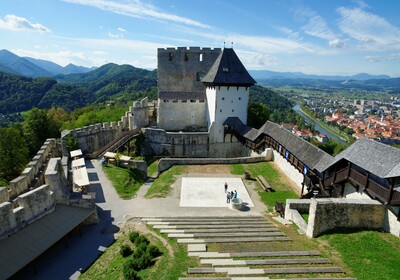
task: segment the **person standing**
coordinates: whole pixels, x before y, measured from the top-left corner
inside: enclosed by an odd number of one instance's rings
[[[237,191],[235,189],[234,193],[233,198],[237,198]]]
[[[227,193],[228,187],[227,181],[226,183],[225,181],[224,187],[225,193]]]
[[[230,203],[231,197],[231,192],[227,192],[226,198],[226,202],[229,203]]]

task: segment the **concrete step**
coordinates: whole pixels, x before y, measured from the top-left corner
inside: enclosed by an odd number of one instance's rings
[[[215,252],[209,252],[189,253],[189,256],[194,256],[202,258],[222,258],[245,257],[280,257],[303,256],[318,256],[321,254],[317,251],[271,251],[267,252],[239,252],[235,253]]]
[[[173,238],[209,238],[234,237],[257,237],[276,236],[283,236],[285,235],[281,232],[254,232],[256,233],[248,232],[244,233],[238,232],[240,233],[235,233],[231,232],[231,233],[182,233],[174,233],[168,234],[168,237]]]
[[[185,222],[188,221],[227,221],[238,220],[245,221],[243,220],[254,221],[267,221],[261,216],[227,216],[225,217],[153,217],[141,218],[142,221],[147,222],[149,221],[153,222],[170,221],[168,222],[181,221]]]
[[[231,220],[233,221],[226,220],[222,220],[220,221],[185,221],[187,222],[179,221],[174,222],[166,221],[148,221],[147,224],[152,225],[240,225],[244,224],[249,225],[274,225],[265,221],[249,221]]]
[[[177,242],[180,243],[228,243],[247,242],[272,242],[279,241],[277,242],[286,241],[291,241],[291,239],[287,237],[238,237],[240,238],[234,237],[236,238],[214,238],[196,239],[188,238],[178,239]]]
[[[200,262],[202,264],[210,264],[213,266],[222,266],[251,265],[289,265],[296,264],[294,265],[303,264],[329,264],[332,262],[326,258],[308,258],[286,259],[275,259],[241,260],[235,260],[232,258],[226,259],[220,258],[215,259],[201,259]]]
[[[272,228],[232,228],[212,229],[164,229],[159,232],[164,233],[222,233],[235,232],[239,233],[239,232],[243,233],[252,232],[274,232],[279,231],[279,229],[274,227],[270,227]]]
[[[261,225],[255,224],[241,224],[240,226],[235,224],[230,224],[210,225],[206,224],[202,225],[178,225],[158,224],[160,225],[157,224],[153,225],[153,228],[162,229],[213,229],[232,228],[236,229],[247,228],[270,228],[274,226],[269,225],[265,225],[259,224]]]
[[[206,268],[202,268],[199,267],[195,268],[188,268],[188,274],[205,274],[224,273],[228,273],[228,275],[251,275],[274,274],[296,274],[319,273],[343,273],[342,269],[338,267],[301,267],[279,268],[260,268],[254,269],[247,267],[226,267]]]

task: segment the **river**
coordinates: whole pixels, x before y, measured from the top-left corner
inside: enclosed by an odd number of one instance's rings
[[[337,142],[344,144],[347,142],[328,131],[324,128],[322,127],[316,122],[303,113],[300,109],[300,105],[298,102],[293,108],[297,113],[304,117],[305,121],[310,124],[312,124],[314,125],[316,130],[318,130],[321,134],[325,134],[326,135],[331,139]]]

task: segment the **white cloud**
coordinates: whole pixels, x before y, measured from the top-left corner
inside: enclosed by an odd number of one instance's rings
[[[91,52],[96,55],[104,55],[108,53],[105,51],[100,50],[96,50],[96,51]]]
[[[319,15],[312,11],[308,11],[308,12],[304,14],[308,18],[308,22],[301,29],[308,35],[322,39],[327,40],[329,45],[334,47],[341,48],[345,46],[345,41],[339,38],[328,26],[325,20]]]
[[[111,38],[123,38],[123,35],[121,34],[117,34],[109,32],[108,31],[108,36]]]
[[[161,12],[155,6],[141,2],[141,0],[132,0],[128,2],[123,3],[119,3],[115,1],[105,0],[63,0],[66,2],[83,5],[90,6],[118,14],[139,18],[154,19],[165,20],[182,24],[204,28],[210,28],[210,26],[206,24],[187,18],[172,14]]]
[[[278,63],[278,59],[274,56],[272,56],[265,54],[255,52],[251,52],[240,50],[236,50],[236,52],[240,58],[240,59],[245,66],[249,69],[255,70],[260,69],[264,69],[273,65],[277,65]]]
[[[0,18],[0,29],[3,29],[15,31],[23,31],[23,30],[39,32],[41,33],[52,32],[48,28],[38,23],[31,23],[30,21],[25,18],[16,16],[17,15],[5,15],[4,20]]]
[[[378,62],[386,60],[400,60],[400,53],[394,53],[383,56],[365,56],[364,59],[370,62]]]
[[[117,30],[121,32],[126,32],[126,30],[120,27],[118,27]]]
[[[337,10],[341,17],[338,22],[338,26],[341,30],[344,33],[350,37],[364,44],[363,47],[367,49],[385,50],[392,49],[400,49],[400,29],[397,27],[392,25],[385,19],[377,15],[365,11],[358,8],[352,9],[340,7]]]

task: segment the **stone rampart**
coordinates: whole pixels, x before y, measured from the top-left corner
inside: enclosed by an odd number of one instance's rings
[[[55,139],[47,139],[40,149],[30,162],[28,163],[26,168],[23,171],[20,176],[10,181],[10,187],[8,190],[9,193],[7,197],[0,196],[0,202],[4,202],[3,198],[14,198],[19,195],[31,189],[41,186],[44,182],[44,171],[46,167],[48,161],[50,157],[59,154],[58,148]]]
[[[53,158],[49,160],[48,166],[45,173],[45,182],[49,185],[52,192],[54,193],[56,202],[58,203],[67,204],[70,194],[72,191],[72,187],[67,180],[61,162],[61,158]]]
[[[0,206],[0,238],[4,238],[49,213],[54,211],[55,201],[53,193],[48,185],[44,185],[42,186],[19,196],[17,198],[13,203],[9,202],[3,202]]]
[[[230,158],[164,158],[160,159],[158,167],[158,174],[160,174],[174,165],[194,165],[217,164],[241,164],[252,163],[263,162],[267,160],[266,157],[261,156],[259,157],[252,157]]]
[[[304,175],[300,172],[293,166],[281,155],[275,150],[273,150],[273,160],[286,175],[288,177],[293,181],[298,188],[296,191],[301,192],[302,184],[304,179]]]
[[[128,111],[122,116],[120,121],[116,122],[100,123],[95,124],[76,129],[63,131],[61,139],[63,156],[68,156],[69,154],[67,149],[66,140],[69,135],[75,138],[84,154],[97,151],[111,142],[120,137],[127,131],[136,127],[147,126],[149,122],[148,113],[148,102],[147,97],[138,102],[133,102],[133,106],[130,106]]]
[[[322,198],[320,199],[311,199],[309,214],[308,225],[306,234],[310,237],[316,237],[326,232],[341,228],[366,229],[383,229],[385,217],[385,206],[379,202],[374,200],[348,199],[334,198]]]

